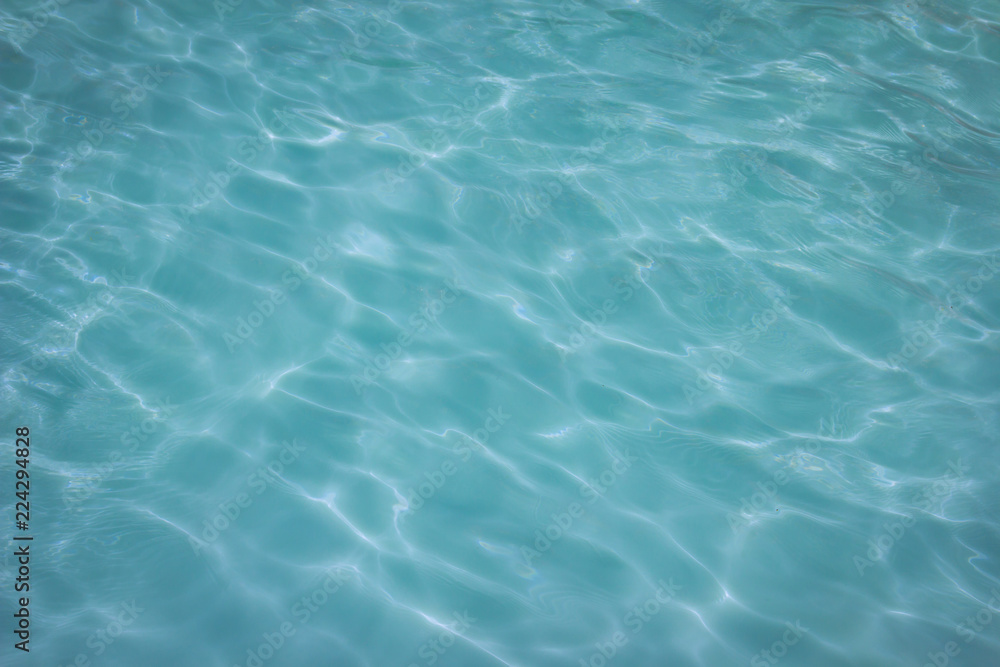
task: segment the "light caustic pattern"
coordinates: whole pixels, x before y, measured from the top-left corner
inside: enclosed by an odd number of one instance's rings
[[[869,3],[659,0],[263,2],[257,0],[53,1],[0,7],[0,95],[5,103],[0,159],[0,386],[6,435],[30,426],[31,535],[29,605],[31,652],[5,651],[0,663],[109,666],[504,665],[590,666],[847,665],[878,667],[1000,664],[996,548],[1000,235],[999,8],[972,0]],[[0,564],[0,584],[14,587],[24,566],[13,540]],[[0,465],[13,474],[17,448]]]

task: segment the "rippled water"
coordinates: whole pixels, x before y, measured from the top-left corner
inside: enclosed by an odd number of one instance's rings
[[[63,0],[1,9],[0,319],[5,537],[14,537],[15,428],[30,427],[31,654],[12,648],[18,542],[8,539],[3,562],[4,665],[271,666],[331,665],[984,666],[1000,664],[1000,592],[997,440],[1000,237],[1000,6],[993,2],[885,2],[574,0],[548,2],[136,2]]]

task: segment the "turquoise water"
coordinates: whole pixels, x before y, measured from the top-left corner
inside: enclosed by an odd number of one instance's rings
[[[274,667],[312,665],[915,666],[1000,665],[1000,522],[997,462],[1000,286],[1000,6],[993,2],[689,2],[598,0],[479,2],[90,2],[63,0],[0,9],[0,204],[0,370],[3,490],[3,665]],[[17,548],[30,535],[30,654],[15,649]],[[15,529],[15,429],[30,429],[30,529]]]

